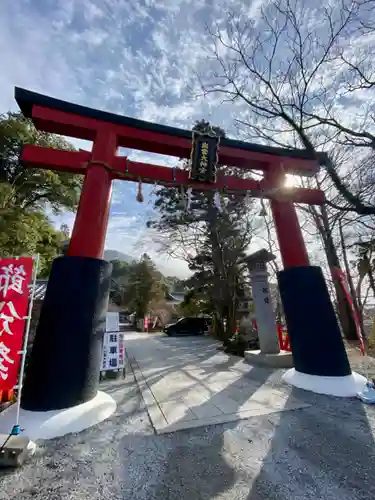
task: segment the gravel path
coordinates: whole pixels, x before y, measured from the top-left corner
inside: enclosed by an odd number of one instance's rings
[[[71,500],[154,500],[212,500],[216,499],[237,500],[317,500],[373,500],[375,496],[375,479],[373,465],[375,461],[375,408],[363,405],[357,400],[331,399],[296,390],[289,391],[314,405],[305,409],[257,417],[249,420],[197,429],[159,436],[155,436],[132,375],[128,373],[126,381],[114,381],[102,386],[118,400],[118,410],[111,419],[78,435],[72,435],[46,442],[40,447],[34,460],[18,471],[5,473],[0,470],[0,499]],[[279,386],[279,376],[271,375],[267,381]]]

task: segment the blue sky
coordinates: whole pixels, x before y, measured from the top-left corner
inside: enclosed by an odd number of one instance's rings
[[[4,0],[0,4],[0,45],[1,61],[0,84],[0,111],[17,108],[12,94],[16,85],[69,101],[117,113],[165,124],[191,128],[196,119],[205,118],[222,127],[231,135],[235,135],[233,127],[234,121],[242,112],[238,106],[231,104],[221,104],[219,96],[211,95],[209,99],[195,99],[191,90],[196,84],[195,72],[209,75],[212,70],[207,49],[210,43],[204,26],[224,25],[227,12],[231,10],[247,18],[256,20],[262,6],[266,7],[267,0],[25,0],[10,1]],[[164,257],[157,254],[152,235],[145,227],[146,220],[152,216],[152,196],[150,187],[145,188],[145,204],[139,204],[135,201],[137,185],[131,183],[115,182],[106,247],[137,256],[146,249],[164,269],[168,266],[170,274],[185,276],[187,272],[186,265],[178,260],[165,261]],[[172,166],[174,159],[132,151],[127,153],[130,158]],[[72,226],[74,214],[64,214],[55,220],[56,224],[67,223]],[[76,141],[77,146],[89,148],[91,145]]]
[[[0,2],[0,42],[2,58],[2,71],[0,75],[0,110],[15,109],[13,94],[15,85],[73,102],[151,121],[190,128],[196,119],[204,117],[229,128],[228,112],[217,108],[217,103],[192,99],[188,88],[194,77],[194,71],[200,70],[205,63],[201,49],[205,44],[204,26],[225,12],[229,6],[238,7],[243,3],[203,0],[19,0],[15,2]],[[145,204],[135,202],[136,184],[115,182],[106,247],[135,255],[139,254],[144,242],[151,254],[174,274],[186,274],[186,264],[175,260],[164,261],[162,256],[157,255],[150,235],[145,228],[145,222],[152,214],[151,188],[145,187]],[[63,214],[55,222],[65,222],[72,226],[74,214]],[[128,153],[132,159],[150,159],[150,155],[134,151]],[[173,165],[173,159],[153,156],[152,162]],[[256,9],[259,2],[249,2],[249,9]]]

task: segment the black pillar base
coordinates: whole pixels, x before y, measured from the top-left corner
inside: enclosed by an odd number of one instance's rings
[[[21,407],[27,410],[38,411],[58,410],[71,407],[88,401],[95,397],[98,389],[103,336],[108,303],[112,265],[105,261],[91,258],[63,256],[56,259],[53,264],[43,305],[22,393]]]
[[[346,376],[352,374],[337,320],[321,268],[313,266],[288,268],[278,273],[279,287],[292,349],[295,369],[300,372],[312,375],[325,376]]]

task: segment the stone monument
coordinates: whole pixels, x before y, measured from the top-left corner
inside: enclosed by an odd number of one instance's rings
[[[250,350],[245,352],[245,359],[252,364],[261,364],[276,367],[289,367],[293,366],[293,359],[291,353],[280,350],[276,326],[276,319],[273,307],[268,280],[267,263],[277,258],[265,249],[262,249],[245,258],[243,262],[247,265],[249,271],[254,308],[256,323],[257,321],[260,350]]]

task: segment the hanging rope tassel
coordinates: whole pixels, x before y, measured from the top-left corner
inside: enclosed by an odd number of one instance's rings
[[[137,202],[141,203],[145,200],[144,199],[142,192],[142,184],[141,180],[139,180],[138,185],[138,189],[137,196],[136,198]]]
[[[189,211],[191,206],[192,198],[192,189],[190,186],[187,190],[186,195],[187,193],[186,206],[186,211]]]

